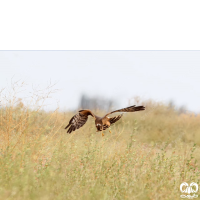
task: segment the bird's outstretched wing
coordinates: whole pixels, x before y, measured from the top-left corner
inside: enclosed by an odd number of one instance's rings
[[[118,121],[123,115],[122,113],[121,115],[120,115],[113,117],[109,118],[109,120],[111,125]]]
[[[68,125],[65,128],[65,129],[70,128],[67,131],[67,133],[71,133],[71,132],[76,130],[77,129],[78,129],[84,125],[87,121],[88,117],[88,115],[92,115],[90,116],[95,117],[93,113],[89,110],[80,110],[79,113],[78,113],[71,118]]]
[[[145,107],[143,106],[137,106],[133,105],[133,106],[128,107],[113,111],[105,115],[106,116],[107,116],[113,113],[118,112],[132,112],[145,110]]]

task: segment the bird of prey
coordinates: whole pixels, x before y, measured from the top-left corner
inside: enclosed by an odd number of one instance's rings
[[[96,132],[105,130],[108,128],[122,117],[123,114],[113,117],[108,117],[108,115],[109,115],[116,112],[132,112],[145,110],[145,107],[143,106],[137,106],[133,105],[133,106],[128,107],[113,111],[109,113],[102,117],[96,116],[92,111],[88,110],[79,110],[79,112],[70,119],[69,123],[65,128],[65,129],[69,128],[67,131],[67,133],[71,133],[71,132],[76,130],[83,126],[87,121],[89,115],[95,118],[95,123],[97,130],[98,131]],[[102,135],[103,137],[103,132]]]

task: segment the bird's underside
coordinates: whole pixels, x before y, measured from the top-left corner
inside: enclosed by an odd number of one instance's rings
[[[108,128],[120,119],[123,115],[123,114],[113,117],[108,117],[108,115],[109,115],[116,112],[133,112],[145,110],[145,107],[143,106],[134,106],[136,105],[113,111],[107,114],[103,117],[99,117],[94,114],[93,113],[92,111],[88,110],[79,110],[79,112],[70,119],[69,124],[64,128],[67,129],[68,127],[67,133],[71,133],[71,132],[76,130],[83,126],[87,121],[89,115],[95,118],[95,125],[97,129],[97,132],[100,131],[106,130]]]

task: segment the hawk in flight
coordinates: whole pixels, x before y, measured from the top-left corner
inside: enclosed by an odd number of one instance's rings
[[[85,124],[87,120],[89,115],[95,118],[95,123],[97,130],[98,131],[96,132],[105,130],[108,128],[122,117],[123,114],[113,117],[108,117],[108,115],[109,115],[116,112],[132,112],[145,110],[145,107],[143,106],[136,106],[134,105],[129,107],[113,111],[109,113],[102,117],[99,117],[95,115],[92,111],[88,110],[79,110],[79,112],[71,118],[68,125],[65,128],[65,129],[69,128],[66,133],[70,133],[81,127]]]

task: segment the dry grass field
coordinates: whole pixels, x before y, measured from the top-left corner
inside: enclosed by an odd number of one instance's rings
[[[182,182],[195,182],[200,185],[200,115],[188,114],[180,114],[174,109],[160,103],[150,101],[142,103],[146,106],[146,111],[134,113],[125,114],[121,120],[111,127],[111,134],[108,130],[104,132],[105,136],[103,138],[100,133],[96,133],[93,118],[89,118],[88,122],[82,128],[71,134],[67,134],[64,128],[74,113],[46,112],[39,107],[34,109],[24,106],[24,104],[13,96],[5,104],[5,99],[0,99],[1,103],[0,112],[0,199],[19,200],[38,199],[36,200],[75,199],[83,199],[87,200],[100,199],[110,200],[135,199],[153,200],[168,199],[180,199],[181,193],[179,187]],[[103,113],[96,110],[96,114]]]

